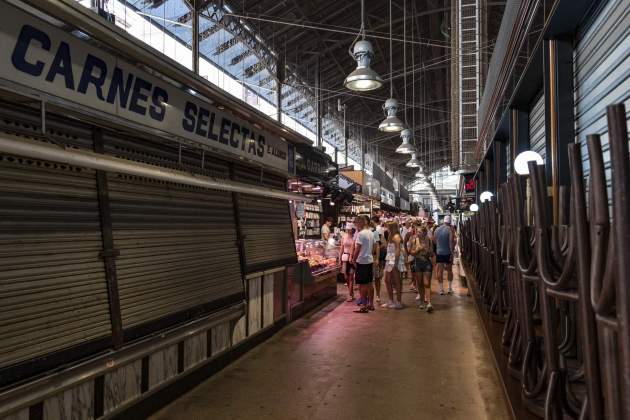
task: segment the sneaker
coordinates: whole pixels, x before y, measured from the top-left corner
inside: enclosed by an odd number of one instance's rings
[[[418,307],[420,310],[424,310],[425,308],[425,307],[424,303],[420,303],[418,306]]]
[[[376,301],[378,303],[382,302],[381,301],[380,296],[376,296],[375,302]]]
[[[390,301],[385,303],[384,303],[380,306],[383,308],[390,308],[390,304],[392,304],[392,302]]]
[[[445,293],[443,289],[442,288],[439,292],[440,295],[445,295]]]
[[[432,313],[433,311],[433,307],[431,303],[428,303],[427,307],[426,305],[426,310],[428,313]]]
[[[395,302],[392,301],[387,304],[387,308],[392,309],[397,309],[397,306]]]
[[[453,295],[453,290],[450,288],[449,287],[448,294],[449,295]]]
[[[418,294],[417,296],[416,294],[415,300],[421,300],[421,296]]]
[[[397,302],[394,303],[394,308],[397,309],[402,309],[404,307],[402,303],[397,301]]]

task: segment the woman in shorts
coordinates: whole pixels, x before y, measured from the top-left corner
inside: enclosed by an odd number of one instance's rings
[[[411,233],[408,238],[407,247],[409,254],[408,260],[410,268],[412,280],[412,291],[417,293],[415,300],[419,300],[424,299],[423,284],[420,271],[416,268],[415,259],[419,249],[419,234],[420,224],[414,224],[411,229]]]
[[[347,285],[349,298],[348,296],[347,302],[352,302],[354,299],[354,268],[350,261],[354,251],[355,235],[355,229],[352,223],[347,223],[345,227],[345,232],[342,237],[340,245],[340,251],[341,271],[345,278]]]
[[[389,236],[387,244],[384,271],[384,280],[388,293],[389,301],[381,306],[392,309],[402,309],[402,280],[401,273],[405,272],[406,268],[405,254],[403,248],[402,240],[397,222],[389,222],[387,225]],[[397,300],[394,302],[394,289],[396,290]]]
[[[415,270],[419,273],[419,277],[422,277],[422,281],[424,288],[424,296],[420,299],[419,308],[424,310],[426,304],[426,310],[429,314],[433,311],[433,307],[431,303],[431,283],[433,268],[432,260],[434,253],[433,242],[429,239],[427,227],[423,226],[419,229],[416,243],[414,264]]]

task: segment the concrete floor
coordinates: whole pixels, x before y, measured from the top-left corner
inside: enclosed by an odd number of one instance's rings
[[[345,296],[302,319],[296,321],[228,367],[152,416],[153,420],[180,419],[341,419],[410,419],[453,420],[510,419],[511,415],[472,298],[466,297],[466,289],[458,289],[454,296],[434,296],[435,313],[429,314],[416,308],[412,293],[403,293],[403,301],[407,305],[403,310],[383,309],[367,314],[354,314],[355,305],[343,302]],[[405,291],[410,288],[405,280]]]

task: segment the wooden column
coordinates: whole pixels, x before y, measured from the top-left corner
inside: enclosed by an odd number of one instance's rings
[[[570,38],[568,39],[553,39],[544,41],[544,83],[545,105],[545,122],[546,144],[548,155],[549,170],[547,174],[551,184],[553,219],[554,224],[558,223],[561,212],[566,214],[569,209],[560,209],[560,186],[569,184],[570,180],[567,146],[574,141],[573,56],[573,46]]]

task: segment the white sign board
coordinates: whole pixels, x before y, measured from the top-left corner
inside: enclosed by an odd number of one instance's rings
[[[102,113],[116,116],[123,119],[218,149],[234,156],[243,158],[287,172],[288,168],[288,146],[285,141],[205,102],[134,66],[29,14],[3,2],[0,17],[0,78],[21,85],[55,96]]]

